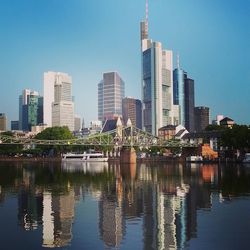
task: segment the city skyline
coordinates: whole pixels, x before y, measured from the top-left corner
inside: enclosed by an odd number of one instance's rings
[[[72,76],[76,111],[89,125],[89,121],[97,119],[97,94],[96,87],[103,72],[110,71],[116,71],[120,73],[126,83],[126,95],[141,99],[141,65],[139,32],[140,28],[140,23],[145,17],[145,0],[135,1],[123,1],[108,0],[103,3],[96,0],[87,0],[83,2],[77,0],[67,1],[46,0],[33,2],[28,0],[21,1],[14,0],[1,3],[0,28],[3,37],[0,44],[2,50],[0,75],[2,80],[1,108],[0,112],[7,115],[9,125],[11,120],[18,120],[18,95],[24,89],[33,89],[42,94],[43,73],[50,70],[55,71],[66,72]],[[195,94],[196,106],[209,106],[211,111],[211,118],[220,113],[231,117],[238,123],[250,124],[248,113],[250,92],[248,67],[250,58],[250,49],[247,45],[250,41],[250,34],[249,29],[250,19],[248,15],[250,8],[250,1],[245,1],[240,4],[222,0],[218,2],[214,0],[207,3],[192,0],[188,3],[181,1],[149,0],[149,36],[157,41],[161,41],[164,48],[173,50],[175,56],[179,52],[182,67],[195,82]]]

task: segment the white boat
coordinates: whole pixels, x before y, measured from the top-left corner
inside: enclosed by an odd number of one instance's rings
[[[186,156],[186,161],[189,162],[199,162],[203,161],[203,157],[201,156],[188,156],[187,158]]]
[[[243,158],[243,163],[250,163],[250,153],[246,153],[245,156],[244,160]]]
[[[62,155],[62,161],[66,161],[87,162],[106,162],[108,161],[108,157],[105,157],[104,154],[100,153],[85,153],[81,154],[71,153],[67,153]]]

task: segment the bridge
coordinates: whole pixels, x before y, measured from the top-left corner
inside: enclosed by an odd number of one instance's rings
[[[100,146],[125,147],[138,147],[142,148],[159,147],[171,148],[182,147],[198,147],[195,144],[185,143],[178,140],[163,140],[149,133],[137,128],[133,126],[126,126],[124,127],[117,127],[117,129],[108,132],[91,135],[82,138],[78,138],[66,140],[41,140],[32,138],[20,137],[13,137],[0,134],[0,145],[3,144],[33,145],[43,145],[64,146],[75,145],[82,146],[80,145],[89,146]]]

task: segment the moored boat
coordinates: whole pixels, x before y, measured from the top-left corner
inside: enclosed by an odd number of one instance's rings
[[[108,157],[105,157],[103,153],[85,153],[81,154],[71,153],[67,153],[62,155],[62,161],[69,161],[86,162],[106,162],[108,161]]]
[[[187,158],[186,156],[186,161],[189,162],[202,162],[203,161],[203,157],[201,156],[188,156]]]
[[[244,159],[243,158],[243,163],[250,163],[250,153],[246,153]]]

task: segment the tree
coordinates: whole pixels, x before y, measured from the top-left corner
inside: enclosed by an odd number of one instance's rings
[[[212,131],[225,130],[225,127],[220,125],[211,124],[209,125],[204,129],[207,131]]]
[[[221,141],[223,146],[228,148],[228,149],[233,151],[238,150],[243,153],[246,151],[248,151],[250,148],[250,127],[245,125],[235,125],[231,128],[227,128],[222,134],[222,136]]]
[[[53,127],[47,128],[40,133],[36,135],[35,139],[44,140],[70,140],[75,138],[70,131],[67,126],[60,127],[56,126],[58,127]],[[54,155],[65,151],[69,151],[71,148],[71,146],[60,146],[56,145],[58,146],[38,146],[41,150],[47,154],[49,154]]]
[[[40,133],[36,135],[35,139],[46,140],[62,140],[73,139],[75,138],[70,131],[67,126],[60,127],[56,126],[58,127],[53,127],[47,128]]]

